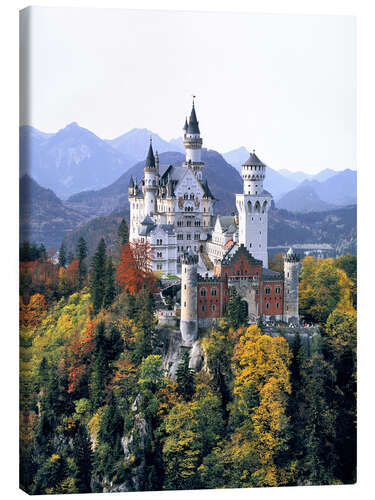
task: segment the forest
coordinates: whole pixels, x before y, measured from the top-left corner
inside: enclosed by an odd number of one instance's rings
[[[189,352],[185,351],[178,366],[176,380],[167,377],[163,365],[163,338],[157,325],[155,301],[159,278],[150,271],[148,245],[128,243],[128,227],[123,219],[118,229],[116,248],[107,249],[103,238],[90,260],[85,239],[81,236],[74,252],[60,248],[58,262],[54,262],[43,246],[23,243],[20,249],[20,484],[22,489],[31,494],[45,494],[219,488],[236,488],[305,485],[349,484],[356,482],[356,257],[350,254],[333,259],[304,258],[302,265],[299,287],[300,313],[306,320],[320,325],[320,334],[307,343],[297,329],[292,340],[263,333],[261,324],[247,326],[237,295],[231,297],[227,314],[216,326],[198,333],[206,361],[199,373],[189,368]]]

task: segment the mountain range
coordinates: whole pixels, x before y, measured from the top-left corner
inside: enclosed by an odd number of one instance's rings
[[[42,186],[53,190],[59,198],[68,199],[68,206],[77,207],[84,216],[107,215],[119,207],[127,208],[127,186],[130,176],[143,177],[143,163],[151,136],[154,148],[160,153],[162,163],[174,164],[182,162],[184,149],[181,137],[168,142],[148,129],[134,129],[114,139],[104,140],[74,122],[54,134],[42,132],[30,126],[20,127],[20,164],[21,176],[27,173]],[[268,166],[264,186],[273,196],[277,206],[292,211],[317,211],[356,203],[356,172],[352,170],[338,172],[331,169],[326,169],[314,175],[284,170],[277,171]],[[243,188],[239,171],[241,163],[248,158],[247,148],[242,147],[222,155],[214,150],[203,150],[202,155],[207,165],[205,171],[212,190],[218,199],[215,208],[216,212],[229,213],[235,210],[234,194]]]

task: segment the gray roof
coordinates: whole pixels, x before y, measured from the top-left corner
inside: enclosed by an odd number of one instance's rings
[[[188,127],[187,116],[185,119],[185,123],[183,129],[183,130],[187,131],[185,130],[188,130]]]
[[[173,235],[174,233],[174,226],[170,224],[161,224],[156,227],[158,227],[162,229],[162,230],[170,235]]]
[[[267,268],[262,268],[262,276],[267,279],[273,279],[273,278],[277,279],[281,279],[282,275],[277,271],[272,270]]]
[[[129,187],[134,187],[134,181],[132,175],[129,181]]]
[[[199,123],[197,119],[194,104],[194,100],[188,126],[188,133],[193,134],[200,134],[199,125]]]
[[[152,139],[150,139],[150,144],[147,157],[146,159],[145,166],[155,167],[155,159],[152,146]]]
[[[256,166],[265,166],[265,164],[259,159],[255,153],[255,151],[253,151],[250,155],[248,159],[243,165]]]

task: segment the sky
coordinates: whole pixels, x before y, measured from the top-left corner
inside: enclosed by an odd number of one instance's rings
[[[22,24],[25,35],[20,42],[30,60],[24,70],[29,102],[21,111],[21,124],[31,125],[44,132],[55,132],[73,121],[104,139],[114,138],[134,128],[148,128],[167,140],[181,135],[185,117],[190,113],[192,95],[196,95],[196,108],[204,146],[222,153],[243,146],[250,150],[255,149],[258,156],[272,168],[315,173],[325,168],[339,170],[356,168],[356,32],[355,17],[346,16],[257,15],[234,13],[211,13],[106,9],[34,7],[23,16]]]

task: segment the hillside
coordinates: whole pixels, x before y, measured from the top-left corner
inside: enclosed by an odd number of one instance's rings
[[[108,251],[116,257],[118,256],[118,229],[122,219],[125,218],[129,223],[129,212],[118,212],[118,213],[106,216],[94,218],[86,223],[79,226],[65,235],[64,242],[67,252],[71,251],[74,253],[76,250],[78,241],[80,237],[83,237],[87,243],[89,258],[93,255],[97,248],[101,238],[104,238]]]
[[[357,207],[354,205],[321,212],[299,213],[294,213],[278,209],[271,210],[269,216],[269,233],[268,246],[291,245],[298,243],[328,243],[335,247],[338,253],[343,254],[347,252],[356,253],[357,233]]]
[[[107,215],[115,210],[128,209],[129,205],[128,200],[128,185],[131,176],[139,178],[143,178],[144,160],[142,160],[124,173],[118,180],[106,188],[96,191],[87,191],[74,195],[67,200],[67,205],[73,208],[100,216]],[[242,188],[242,180],[239,174],[232,166],[228,164],[220,154],[215,151],[202,149],[202,159],[205,163],[205,168],[204,173],[207,178],[211,190],[217,200],[214,206],[215,213],[230,213],[235,211],[235,193],[241,192]],[[170,164],[174,165],[181,164],[185,157],[182,153],[174,152],[168,152],[159,154],[160,164]]]
[[[76,123],[72,123],[54,134],[44,134],[32,127],[26,126],[20,128],[20,167],[21,175],[27,173],[41,185],[52,190],[60,197],[66,197],[86,189],[99,189],[114,181],[128,168],[133,164],[131,157],[119,152],[87,129],[81,127]]]
[[[292,212],[300,212],[323,211],[336,207],[332,204],[327,203],[319,198],[311,183],[306,183],[304,182],[280,198],[276,204],[278,208],[288,210]]]
[[[67,232],[77,227],[80,223],[84,222],[88,219],[77,211],[65,206],[52,190],[43,188],[28,175],[23,175],[20,180],[20,241],[27,241],[39,243],[43,243],[46,248],[53,247],[57,248],[61,243]]]

